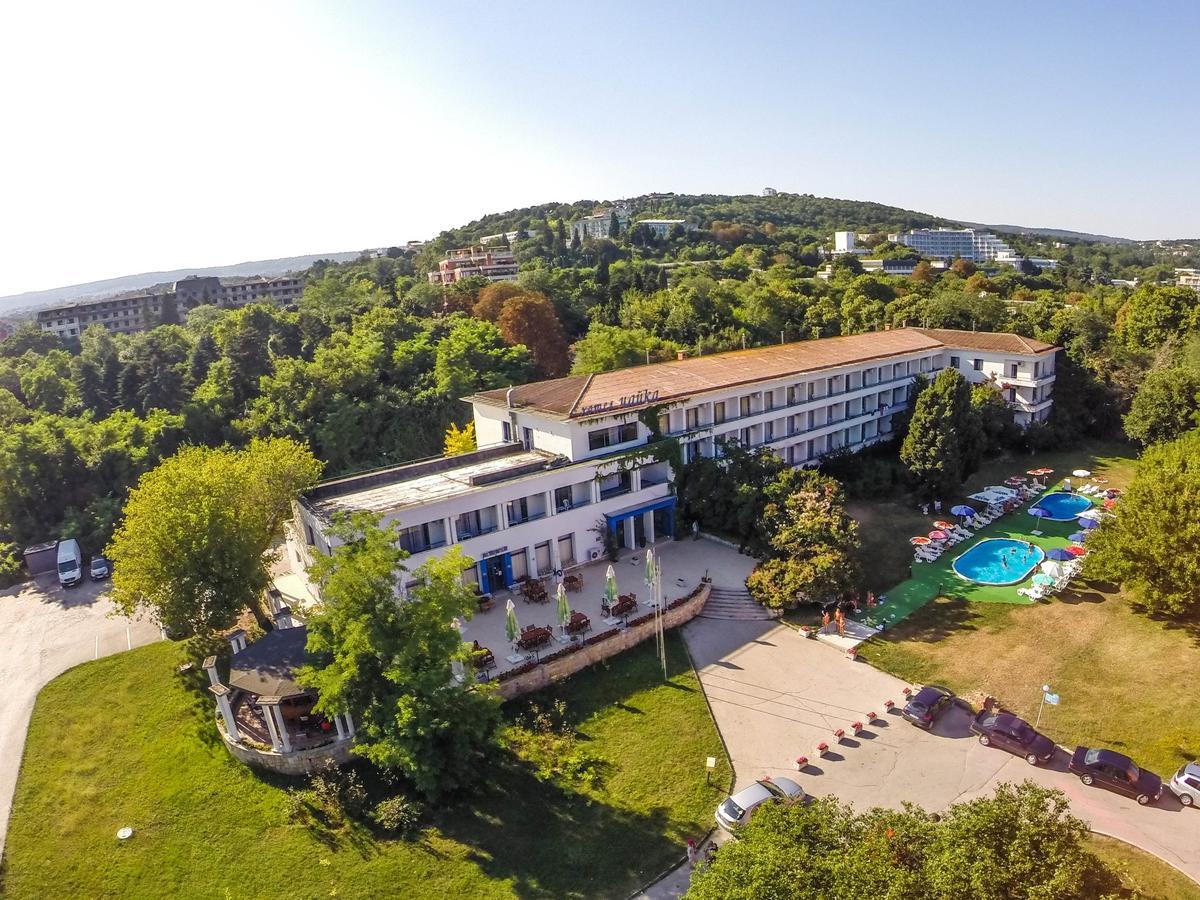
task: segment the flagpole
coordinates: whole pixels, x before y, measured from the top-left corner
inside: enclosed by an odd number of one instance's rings
[[[661,574],[661,564],[656,562],[656,567],[655,578],[657,590],[656,589],[658,604],[658,628],[660,635],[661,658],[664,682],[667,680],[667,665],[664,622],[663,615],[664,615],[662,593]]]

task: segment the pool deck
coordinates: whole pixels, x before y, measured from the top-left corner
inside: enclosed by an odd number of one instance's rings
[[[1069,535],[1078,530],[1078,523],[1074,518],[1067,520],[1039,519],[1028,514],[1028,509],[1046,495],[1059,490],[1059,484],[1055,484],[1011,513],[1002,516],[970,538],[950,548],[937,560],[931,563],[912,563],[911,577],[885,592],[889,602],[878,611],[877,622],[887,628],[940,595],[958,597],[975,602],[991,602],[1029,605],[1032,601],[1017,592],[1018,588],[1028,585],[1036,567],[1020,581],[1006,585],[977,584],[964,579],[952,569],[952,562],[973,546],[987,539],[1007,538],[1031,543],[1045,551],[1070,546]],[[1032,533],[1035,529],[1042,532],[1039,536]]]

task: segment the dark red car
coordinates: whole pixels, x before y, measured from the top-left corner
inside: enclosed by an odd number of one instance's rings
[[[1136,799],[1143,806],[1156,801],[1162,796],[1163,786],[1161,778],[1152,772],[1139,769],[1130,758],[1116,752],[1102,749],[1091,749],[1080,746],[1074,751],[1068,769],[1078,775],[1084,784],[1100,786]]]
[[[1025,758],[1031,766],[1047,762],[1054,756],[1056,746],[1052,740],[1041,734],[1021,718],[1004,711],[986,710],[979,713],[970,725],[970,731],[977,735],[982,745],[996,747]]]

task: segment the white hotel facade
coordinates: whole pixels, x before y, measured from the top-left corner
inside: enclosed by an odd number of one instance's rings
[[[652,431],[642,419],[653,409],[660,433],[679,440],[685,461],[719,453],[722,441],[735,440],[751,448],[766,447],[793,466],[815,465],[824,453],[843,448],[857,450],[890,436],[893,416],[905,408],[914,377],[953,366],[972,382],[992,382],[1014,408],[1018,425],[1045,419],[1052,403],[1055,347],[1016,335],[907,328],[690,358],[586,376],[572,376],[469,396],[480,450],[323,482],[297,503],[295,526],[308,552],[330,552],[329,528],[337,513],[368,509],[399,528],[400,544],[410,553],[409,570],[456,544],[476,562],[463,576],[486,593],[510,585],[523,576],[549,575],[602,557],[602,528],[622,548],[642,547],[675,533],[675,501],[670,463],[655,457]]]

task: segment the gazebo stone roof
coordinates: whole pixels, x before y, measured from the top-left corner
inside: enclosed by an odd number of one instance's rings
[[[229,681],[231,686],[256,695],[286,698],[307,693],[307,689],[296,682],[293,672],[306,662],[307,629],[305,626],[273,630],[232,656]]]

